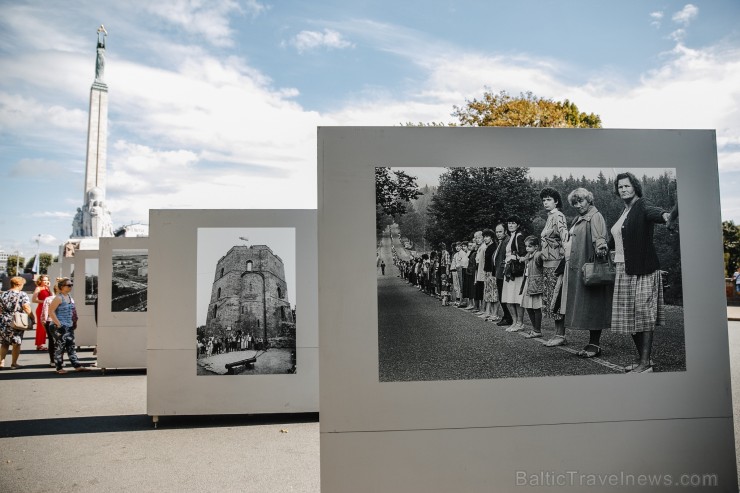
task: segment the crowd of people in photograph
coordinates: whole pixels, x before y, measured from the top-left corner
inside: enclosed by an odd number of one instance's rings
[[[610,229],[594,202],[594,195],[583,187],[569,192],[567,199],[579,214],[569,225],[562,211],[563,203],[560,193],[552,188],[543,188],[539,195],[547,215],[544,227],[537,235],[524,236],[521,217],[511,216],[491,229],[476,230],[471,239],[453,242],[451,254],[444,242],[436,250],[411,258],[401,258],[393,247],[393,260],[403,278],[422,292],[439,298],[442,304],[474,312],[478,317],[514,332],[523,331],[525,311],[533,327],[526,334],[526,338],[543,338],[542,315],[554,321],[555,333],[543,344],[548,347],[567,345],[566,330],[589,330],[589,342],[576,355],[590,359],[602,354],[600,340],[603,329],[632,336],[637,354],[634,363],[625,367],[626,371],[636,373],[653,372],[652,348],[654,328],[665,325],[662,277],[653,238],[655,224],[668,224],[677,218],[677,208],[670,212],[651,205],[644,199],[640,182],[632,173],[620,173],[615,180],[615,192],[625,204],[622,214]]]
[[[210,336],[198,335],[197,340],[198,358],[206,357],[210,357],[214,355],[223,354],[232,352],[259,349],[258,346],[261,346],[261,338],[258,342],[248,332],[245,336],[240,329],[235,334],[231,334],[227,336],[214,335]]]

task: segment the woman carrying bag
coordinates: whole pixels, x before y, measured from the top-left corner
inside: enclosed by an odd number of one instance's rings
[[[11,360],[11,369],[23,368],[17,363],[20,353],[23,331],[32,327],[28,319],[34,320],[34,315],[30,307],[30,302],[27,293],[21,291],[27,281],[22,277],[16,276],[10,279],[10,289],[0,294],[0,368],[4,368],[5,360],[8,350],[12,345]],[[18,321],[23,318],[25,327],[19,326]],[[27,318],[22,317],[24,313]]]
[[[582,273],[585,263],[606,262],[608,250],[608,232],[606,223],[602,215],[593,204],[594,198],[591,192],[583,188],[577,188],[568,195],[568,201],[575,208],[579,215],[574,221],[569,232],[569,242],[566,247],[566,262],[563,277],[563,287],[561,303],[561,312],[564,316],[564,325],[570,330],[589,330],[589,343],[576,354],[587,359],[601,355],[600,339],[603,329],[609,328],[611,317],[613,283],[596,286],[586,286]],[[565,330],[557,326],[556,334],[549,346],[557,345],[559,338],[565,341]]]

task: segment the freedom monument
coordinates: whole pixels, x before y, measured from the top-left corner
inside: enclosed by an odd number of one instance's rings
[[[112,222],[110,212],[105,203],[105,190],[107,143],[108,87],[104,80],[105,62],[105,48],[107,33],[102,24],[97,31],[97,41],[95,73],[95,79],[92,85],[90,93],[85,182],[83,206],[78,209],[73,221],[71,239],[77,239],[107,237],[113,237]]]

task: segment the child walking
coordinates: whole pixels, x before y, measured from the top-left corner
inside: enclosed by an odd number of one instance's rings
[[[527,338],[537,338],[542,336],[541,326],[542,316],[542,294],[544,289],[543,264],[542,254],[540,250],[540,241],[538,237],[532,236],[528,236],[525,240],[526,254],[525,261],[526,265],[524,274],[525,278],[525,282],[522,286],[522,292],[523,296],[521,305],[526,311],[534,328],[524,336]]]

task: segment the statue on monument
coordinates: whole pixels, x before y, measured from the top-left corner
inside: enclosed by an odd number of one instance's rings
[[[107,32],[102,24],[97,31],[98,34],[97,49],[95,82],[104,82],[105,58],[105,39],[107,35]]]
[[[82,208],[78,208],[78,212],[73,222],[73,237],[91,237],[95,238],[104,237],[113,237],[112,221],[110,213],[103,200],[104,196],[104,191],[100,188],[94,187],[87,192],[86,203]]]

